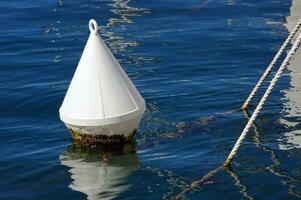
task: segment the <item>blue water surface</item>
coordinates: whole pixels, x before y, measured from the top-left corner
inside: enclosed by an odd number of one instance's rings
[[[290,15],[291,0],[158,0],[154,1],[138,0],[43,0],[37,1],[1,0],[0,13],[0,156],[0,199],[65,199],[100,199],[172,199],[194,181],[219,165],[224,161],[247,121],[246,116],[238,109],[287,36],[286,17]],[[84,150],[72,145],[71,137],[59,118],[58,111],[76,67],[89,34],[88,23],[90,18],[96,19],[100,25],[100,34],[146,100],[147,109],[136,137],[137,141],[136,153],[100,153]],[[185,194],[185,199],[295,199],[301,197],[301,183],[300,152],[298,148],[280,148],[278,144],[287,145],[283,135],[289,129],[279,120],[283,115],[283,104],[287,101],[282,90],[290,87],[289,76],[283,76],[272,93],[257,121],[257,129],[252,129],[235,158],[231,169],[221,171],[203,185]],[[252,105],[259,101],[257,97]]]

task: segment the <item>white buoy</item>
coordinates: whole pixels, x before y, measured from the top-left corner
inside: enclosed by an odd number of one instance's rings
[[[106,140],[131,137],[138,127],[145,109],[145,102],[135,87],[118,62],[98,34],[98,26],[95,20],[91,19],[89,23],[90,35],[80,60],[63,102],[59,111],[61,119],[70,131],[74,140],[82,140],[94,138],[102,139]]]

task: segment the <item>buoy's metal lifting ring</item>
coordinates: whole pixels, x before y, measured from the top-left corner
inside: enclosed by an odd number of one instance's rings
[[[97,33],[98,29],[98,27],[97,22],[93,19],[92,18],[89,22],[89,28],[91,33]]]

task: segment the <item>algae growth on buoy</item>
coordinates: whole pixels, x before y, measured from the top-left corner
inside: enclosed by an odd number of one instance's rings
[[[90,34],[76,70],[62,104],[59,110],[60,118],[65,124],[70,131],[74,140],[85,143],[92,143],[97,142],[108,143],[126,140],[132,138],[138,126],[145,111],[145,102],[129,78],[102,39],[98,33],[98,26],[95,20],[91,19],[89,23]]]

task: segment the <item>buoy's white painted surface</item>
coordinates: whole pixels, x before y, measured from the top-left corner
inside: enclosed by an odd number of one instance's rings
[[[126,134],[127,129],[133,129],[137,128],[145,109],[145,102],[131,81],[98,34],[98,28],[96,21],[92,19],[89,23],[90,35],[80,60],[65,97],[59,112],[61,120],[66,124],[68,128],[72,127],[88,134],[104,134],[108,135],[121,134]]]

